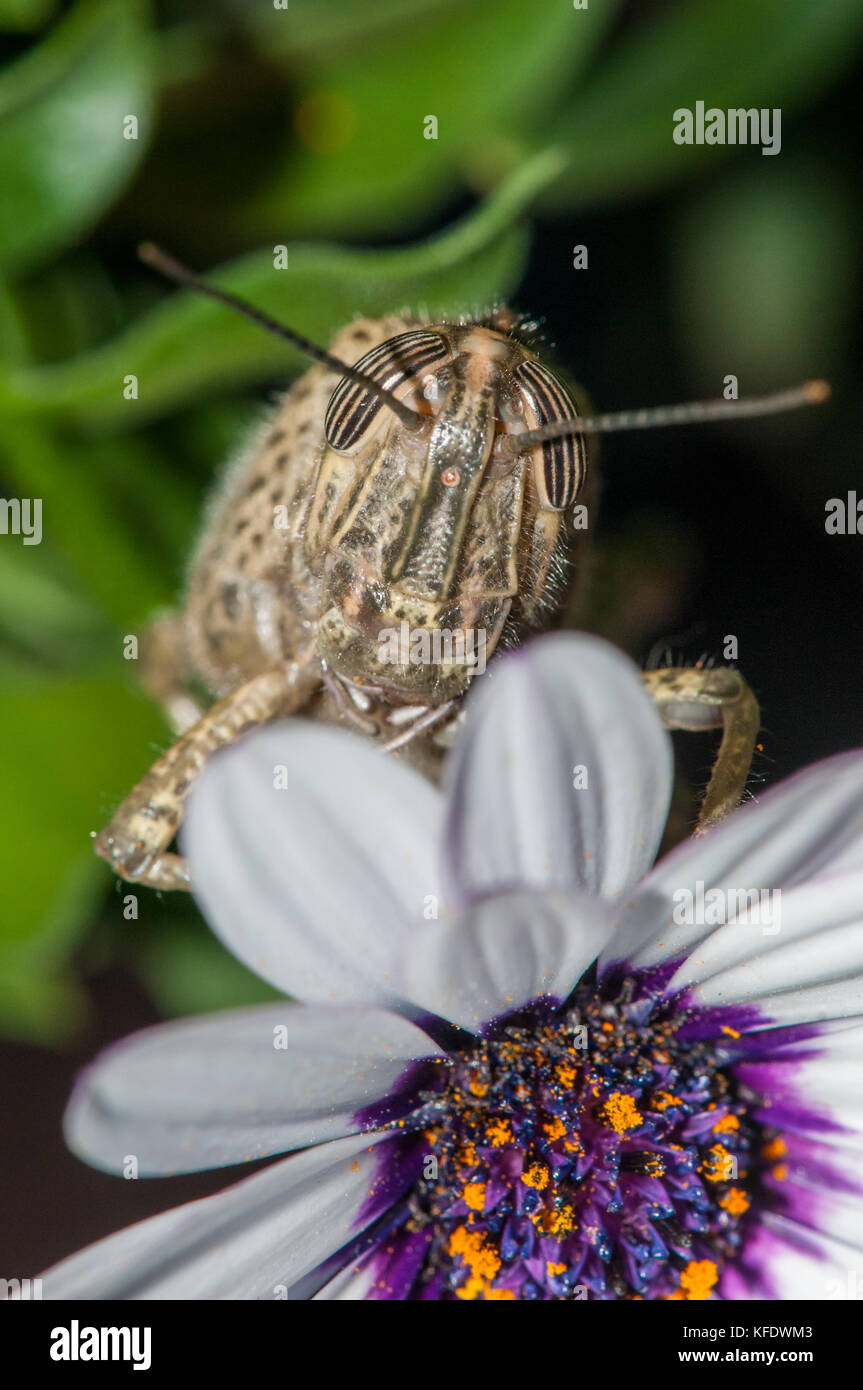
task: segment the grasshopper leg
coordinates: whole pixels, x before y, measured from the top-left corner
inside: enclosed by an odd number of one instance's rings
[[[320,671],[295,662],[260,674],[211,707],[155,764],[120,805],[111,822],[94,837],[94,849],[123,879],[160,889],[190,889],[189,866],[181,856],[167,850],[181,822],[184,803],[189,791],[210,756],[252,727],[263,724],[280,715],[290,713],[303,706],[320,683]]]
[[[722,728],[721,743],[701,806],[695,833],[703,833],[738,806],[744,793],[760,723],[759,706],[750,688],[739,672],[732,668],[671,667],[641,673],[644,683],[667,729],[695,732],[713,728]]]
[[[187,685],[188,667],[185,634],[185,623],[182,613],[166,612],[157,617],[144,634],[141,646],[141,684],[158,702],[175,733],[184,734],[203,716],[204,708],[192,695]]]

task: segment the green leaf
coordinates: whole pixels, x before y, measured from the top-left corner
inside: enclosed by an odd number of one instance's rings
[[[490,188],[523,160],[525,134],[548,129],[548,116],[576,83],[617,12],[617,0],[606,0],[581,13],[574,11],[570,0],[464,0],[445,6],[399,4],[388,23],[367,36],[363,26],[381,17],[384,6],[324,5],[315,2],[298,6],[296,30],[288,13],[265,7],[256,26],[269,59],[300,44],[329,21],[345,41],[323,44],[290,67],[297,102],[293,111],[293,138],[264,193],[225,213],[235,234],[249,240],[282,228],[282,235],[399,236],[465,186]],[[426,138],[424,127],[429,115],[437,120],[436,138]]]
[[[15,274],[34,265],[60,246],[69,244],[96,220],[133,174],[149,137],[151,108],[147,37],[143,0],[83,0],[46,39],[0,75],[0,265]],[[139,139],[124,139],[123,122],[127,114],[138,117]]]
[[[100,827],[153,758],[153,737],[166,735],[157,712],[140,694],[131,692],[120,672],[49,683],[32,681],[0,692],[0,720],[5,731],[3,759],[0,763],[0,1033],[26,1040],[53,1043],[63,1041],[82,1020],[84,1007],[69,961],[89,924],[96,919],[110,873],[91,851],[90,832]]]
[[[0,30],[29,32],[41,28],[54,13],[57,7],[57,0],[0,0]]]
[[[540,190],[561,170],[561,153],[550,149],[535,157],[463,221],[438,236],[406,248],[371,250],[301,244],[289,247],[289,270],[275,270],[271,250],[254,253],[214,274],[214,282],[264,307],[316,341],[324,341],[358,313],[375,316],[409,305],[436,313],[450,313],[487,304],[509,293],[520,279],[527,251],[526,231],[518,220]],[[77,425],[127,427],[181,406],[207,391],[275,378],[306,363],[301,354],[203,297],[181,291],[102,348],[62,364],[10,370],[0,382],[0,407],[4,411],[56,411]],[[139,397],[132,402],[123,398],[123,379],[130,373],[138,377]]]
[[[4,911],[15,912],[16,902],[14,891],[3,895],[4,920],[0,920],[0,1034],[26,1042],[57,1045],[67,1041],[85,1017],[86,1005],[71,968],[70,958],[79,941],[82,927],[94,909],[104,881],[104,872],[92,854],[78,852],[64,865],[54,864],[51,879],[55,891],[41,919],[29,919],[26,914],[15,923],[13,932]],[[25,857],[20,869],[31,868],[31,861]]]
[[[0,360],[9,364],[22,365],[30,361],[29,337],[25,321],[18,298],[8,283],[0,278]]]
[[[166,573],[153,548],[154,528],[148,533],[146,512],[150,512],[151,529],[164,523],[159,509],[165,509],[162,482],[169,498],[181,492],[181,487],[137,446],[137,441],[126,440],[120,452],[105,439],[83,442],[74,436],[55,434],[28,419],[6,420],[0,430],[0,467],[15,496],[41,499],[43,534],[50,544],[60,550],[83,590],[95,599],[102,612],[129,632],[129,624],[144,619],[152,609],[172,599],[177,577]],[[140,503],[133,510],[123,492],[123,482],[136,489]]]
[[[80,660],[81,644],[106,639],[108,630],[94,606],[71,586],[62,566],[47,546],[25,547],[19,542],[4,538],[5,543],[0,547],[0,590],[7,600],[0,610],[0,639],[29,653],[34,660],[43,659],[50,664]]]
[[[86,1009],[80,990],[69,969],[66,961],[55,959],[53,953],[45,953],[38,945],[32,949],[19,945],[8,947],[0,945],[0,1035],[25,1043],[56,1046],[68,1041],[82,1022]]]
[[[170,1017],[247,1006],[285,997],[241,964],[199,924],[199,930],[182,929],[162,933],[143,948],[140,965],[148,989],[162,1013]]]
[[[152,740],[167,737],[157,711],[144,696],[131,689],[133,673],[122,671],[119,649],[115,672],[5,689],[0,696],[0,722],[5,732],[0,778],[0,942],[21,942],[35,936],[51,942],[79,925],[109,877],[107,869],[99,865],[90,847],[90,832],[98,830],[153,759]]]
[[[735,146],[680,146],[673,142],[673,112],[679,108],[695,109],[696,100],[720,108],[782,108],[783,118],[817,94],[851,61],[863,31],[863,6],[859,0],[833,0],[826,6],[808,0],[690,0],[658,14],[652,11],[639,26],[620,39],[550,132],[571,154],[565,174],[549,194],[548,203],[556,207],[580,206],[623,192],[652,189],[668,178],[688,173],[694,165],[718,161]],[[750,150],[765,177],[775,159]]]
[[[128,321],[128,312],[107,269],[95,254],[83,252],[63,256],[60,260],[42,265],[37,274],[23,277],[15,281],[10,293],[22,329],[26,334],[26,361],[31,363],[66,359],[77,353],[87,351],[101,343],[109,332],[117,330]],[[3,352],[4,359],[12,360],[12,354]]]
[[[92,853],[90,838],[153,760],[155,739],[165,746],[171,740],[155,707],[136,688],[136,665],[123,660],[121,634],[137,631],[151,608],[174,595],[173,567],[148,560],[144,534],[149,528],[163,532],[170,551],[179,553],[180,487],[160,486],[160,472],[136,440],[128,439],[120,451],[105,441],[59,440],[29,421],[6,422],[0,436],[3,446],[2,472],[17,494],[42,497],[44,536],[40,547],[26,547],[12,535],[0,549],[0,586],[5,595],[0,630],[0,726],[4,731],[0,776],[0,1032],[54,1042],[79,1021],[82,1007],[68,970],[68,955],[95,914],[110,874]],[[123,505],[124,490],[135,485],[141,495],[136,505]]]
[[[244,0],[235,0],[235,11],[268,54],[305,53],[311,50],[328,52],[345,45],[354,49],[357,42],[389,34],[403,22],[414,23],[427,15],[436,17],[458,15],[463,0],[365,0],[361,5],[355,0],[292,0],[289,9],[250,9]]]
[[[719,391],[725,373],[737,374],[742,394],[769,389],[810,377],[832,376],[848,357],[848,339],[854,325],[855,304],[847,289],[854,282],[860,227],[855,195],[819,155],[817,160],[806,158],[785,166],[781,182],[759,179],[757,169],[737,173],[686,206],[674,227],[677,314],[697,387]]]

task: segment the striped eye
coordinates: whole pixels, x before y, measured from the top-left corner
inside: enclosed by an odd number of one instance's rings
[[[388,391],[395,391],[407,380],[417,376],[450,356],[449,346],[439,335],[425,330],[412,330],[393,337],[363,356],[356,364],[356,368]],[[343,452],[353,448],[368,431],[386,405],[360,383],[344,377],[332,394],[325,417],[325,430],[327,441],[332,448]]]
[[[583,436],[573,435],[546,441],[533,450],[535,478],[542,508],[548,510],[563,510],[571,504],[582,487],[587,472],[587,454]],[[513,371],[513,377],[528,399],[529,408],[535,416],[537,426],[572,418],[578,414],[574,401],[558,379],[541,363],[529,359],[521,362]]]

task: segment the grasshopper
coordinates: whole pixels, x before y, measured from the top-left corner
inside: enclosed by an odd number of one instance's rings
[[[823,401],[829,389],[818,380],[762,398],[711,401],[602,415],[580,413],[577,390],[533,352],[514,312],[502,306],[475,317],[436,322],[405,313],[355,321],[340,331],[326,350],[200,277],[148,243],[141,258],[176,282],[209,295],[298,347],[314,362],[228,473],[213,503],[191,565],[183,608],[156,621],[142,655],[144,682],[161,703],[178,736],[95,837],[95,849],[123,878],[162,889],[189,889],[188,865],[170,846],[181,821],[186,796],[209,756],[255,726],[300,711],[355,727],[390,753],[400,748],[433,777],[459,722],[461,701],[478,669],[475,634],[481,634],[483,655],[515,645],[553,621],[579,564],[586,534],[571,525],[572,509],[591,498],[590,440],[599,433],[765,414]],[[722,727],[723,735],[696,828],[703,831],[737,805],[743,793],[760,722],[757,701],[736,669],[683,667],[648,671],[642,676],[667,728],[693,730]],[[196,681],[215,701],[204,709],[192,691]],[[392,645],[393,634],[410,634],[410,647]],[[443,633],[447,644],[423,641]]]

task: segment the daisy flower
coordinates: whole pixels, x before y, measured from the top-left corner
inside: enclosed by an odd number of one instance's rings
[[[809,768],[653,865],[668,811],[672,776],[671,745],[629,660],[598,639],[558,633],[500,660],[475,694],[442,791],[347,732],[295,722],[262,730],[214,758],[190,804],[185,842],[203,912],[234,955],[297,1000],[157,1026],[111,1047],[79,1080],[66,1117],[68,1143],[86,1161],[119,1173],[134,1159],[141,1177],[210,1168],[291,1153],[228,1189],[135,1225],[69,1258],[43,1277],[46,1298],[149,1299],[816,1299],[839,1295],[863,1260],[863,1111],[859,1082],[863,1027],[863,756],[844,755]]]

